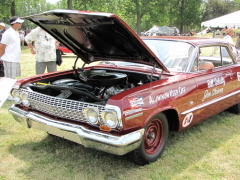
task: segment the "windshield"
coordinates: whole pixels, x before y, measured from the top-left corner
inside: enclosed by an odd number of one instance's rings
[[[177,71],[181,72],[186,71],[187,66],[189,62],[189,58],[193,49],[193,46],[190,44],[184,42],[172,41],[163,40],[159,40],[153,39],[155,40],[143,40],[146,44],[155,54],[167,68],[171,71]]]

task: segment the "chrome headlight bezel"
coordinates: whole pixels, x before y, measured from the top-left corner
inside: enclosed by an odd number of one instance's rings
[[[11,93],[11,95],[13,98],[16,104],[20,104],[21,103],[20,92],[18,89],[13,89]]]
[[[106,110],[102,112],[101,115],[101,116],[103,120],[106,125],[107,126],[112,129],[113,129],[119,126],[119,122],[117,113],[115,112],[117,111],[111,110]]]
[[[122,115],[120,107],[118,106],[106,104],[105,109],[102,113],[101,116],[105,124],[104,116],[103,118],[102,114],[103,116],[103,112],[110,111],[114,111],[116,114],[118,122],[118,124],[115,128],[111,128],[112,130],[116,129],[114,130],[121,131],[123,128],[122,119]]]
[[[90,124],[94,124],[94,125],[99,123],[99,112],[97,108],[93,108],[89,107],[87,109],[86,107],[83,111],[85,117]]]
[[[21,92],[20,95],[21,100],[23,105],[27,107],[31,106],[30,105],[30,103],[28,99],[28,94],[24,92]]]
[[[102,131],[104,128],[104,126],[109,128],[109,130],[116,130],[118,131],[122,129],[123,128],[121,116],[121,111],[119,107],[114,105],[106,105],[104,109],[100,112],[99,108],[98,107],[94,107],[90,106],[87,107],[82,111],[88,123],[96,126],[100,125],[99,126]],[[95,116],[96,120],[95,121],[91,121],[91,119],[89,119],[89,115],[90,111],[94,111],[95,112]],[[106,119],[106,117],[107,113],[111,113],[115,119],[111,122],[107,121],[110,119]],[[111,124],[112,123],[114,124]]]

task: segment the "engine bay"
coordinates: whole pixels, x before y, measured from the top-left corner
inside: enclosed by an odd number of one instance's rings
[[[109,98],[119,93],[127,90],[150,82],[157,79],[157,77],[152,77],[149,75],[140,73],[132,72],[120,72],[112,70],[91,69],[89,70],[80,70],[76,71],[72,74],[51,78],[28,84],[25,88],[29,89],[29,88],[33,91],[47,95],[65,99],[75,100],[84,102],[100,104],[104,105]]]

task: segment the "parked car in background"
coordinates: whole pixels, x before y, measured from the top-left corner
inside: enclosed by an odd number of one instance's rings
[[[63,45],[61,45],[58,47],[56,48],[59,49],[61,53],[61,55],[65,55],[69,53],[74,53],[72,51]]]
[[[137,163],[141,165],[156,161],[162,154],[167,143],[169,131],[181,131],[222,111],[227,110],[238,114],[240,110],[240,66],[237,62],[235,53],[232,46],[220,39],[214,39],[172,36],[150,37],[146,36],[140,37],[121,19],[116,15],[108,13],[84,12],[72,10],[55,10],[25,17],[43,28],[78,56],[72,70],[43,74],[21,79],[17,81],[11,93],[16,103],[8,109],[15,119],[27,127],[44,131],[48,133],[80,144],[87,148],[92,148],[117,155],[123,155],[127,154]],[[84,65],[78,66],[79,61],[83,61]]]

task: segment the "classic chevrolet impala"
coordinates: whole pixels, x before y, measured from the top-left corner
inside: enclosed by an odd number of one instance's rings
[[[72,70],[43,74],[18,80],[14,86],[11,93],[16,103],[9,108],[15,120],[23,124],[27,127],[44,131],[49,134],[61,137],[80,144],[87,148],[92,148],[117,155],[129,154],[136,163],[143,165],[157,160],[161,155],[167,142],[169,131],[180,131],[206,119],[224,110],[229,110],[235,113],[240,113],[240,65],[237,61],[237,54],[233,47],[221,39],[214,39],[187,37],[138,37],[126,23],[116,15],[107,13],[84,12],[72,10],[55,10],[24,17],[44,29],[78,56]],[[80,61],[85,62],[79,67]]]

